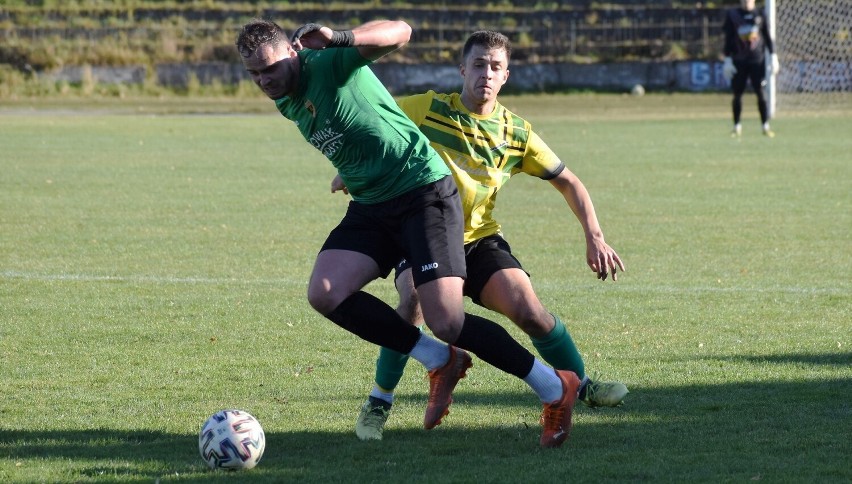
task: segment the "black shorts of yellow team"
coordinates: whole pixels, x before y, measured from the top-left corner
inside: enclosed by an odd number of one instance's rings
[[[465,245],[467,276],[464,285],[464,295],[470,298],[475,303],[482,306],[481,293],[488,280],[497,272],[503,269],[519,269],[524,270],[520,262],[511,252],[511,248],[508,242],[500,235],[491,235]],[[399,277],[402,272],[412,266],[405,258],[397,264],[395,277]]]
[[[447,176],[437,181],[412,190],[392,199],[374,204],[367,204],[351,201],[344,217],[328,236],[320,251],[333,249],[359,252],[373,259],[378,265],[381,277],[386,277],[402,258],[411,261],[415,286],[444,277],[466,277],[463,237],[463,215],[457,188],[452,176]]]

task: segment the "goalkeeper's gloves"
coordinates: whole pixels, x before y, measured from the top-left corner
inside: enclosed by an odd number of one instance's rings
[[[732,57],[725,57],[723,67],[723,75],[726,80],[730,82],[734,75],[736,74],[737,70],[733,63]]]
[[[771,53],[771,71],[772,75],[776,75],[780,70],[780,65],[777,54],[773,53],[772,55]]]

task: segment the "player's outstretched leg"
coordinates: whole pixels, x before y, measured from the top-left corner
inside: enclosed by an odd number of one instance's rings
[[[605,382],[592,380],[586,375],[584,361],[567,328],[558,316],[552,315],[555,323],[552,331],[543,337],[538,338],[530,337],[533,345],[544,360],[554,368],[573,371],[581,381],[579,396],[579,400],[590,407],[616,407],[622,405],[625,397],[629,392],[626,386],[619,382]]]
[[[577,397],[580,381],[575,373],[567,370],[554,370],[562,383],[562,395],[560,399],[543,405],[543,411],[541,417],[541,422],[543,429],[540,439],[540,446],[546,448],[559,447],[570,435],[572,427],[572,415],[573,407]]]
[[[452,393],[459,380],[466,376],[466,370],[472,366],[472,360],[469,354],[462,349],[450,346],[450,358],[446,364],[429,372],[430,388],[427,407],[424,418],[424,428],[428,430],[433,428],[440,424],[443,417],[449,414],[449,406],[452,402]]]

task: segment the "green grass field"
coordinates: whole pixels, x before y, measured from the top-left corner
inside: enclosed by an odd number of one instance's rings
[[[686,481],[849,482],[852,478],[852,282],[852,116],[778,115],[775,140],[761,137],[752,96],[746,99],[744,135],[740,141],[729,138],[728,96],[652,95],[643,97],[574,95],[509,97],[503,103],[526,117],[590,190],[609,243],[620,253],[629,270],[615,283],[600,283],[585,265],[582,232],[561,197],[547,183],[519,176],[501,193],[497,216],[545,304],[565,321],[583,353],[588,371],[623,381],[632,389],[624,408],[591,410],[578,405],[571,440],[559,450],[539,450],[538,400],[524,384],[478,361],[457,389],[451,415],[435,431],[421,428],[428,384],[418,364],[408,366],[383,442],[362,443],[353,434],[355,416],[371,385],[376,350],[314,313],[303,295],[316,251],[343,213],[348,199],[328,191],[334,169],[265,101],[196,100],[0,102],[0,482],[541,482]],[[209,472],[197,452],[197,432],[208,415],[228,406],[247,409],[263,423],[268,441],[263,461],[251,472],[234,474]],[[376,281],[367,290],[393,304],[395,295],[389,281]],[[531,350],[532,346],[516,327],[508,329]]]

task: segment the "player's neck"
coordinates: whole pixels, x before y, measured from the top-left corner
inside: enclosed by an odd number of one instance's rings
[[[467,110],[476,115],[485,116],[490,115],[494,110],[497,102],[496,98],[483,101],[478,99],[474,99],[467,95],[463,92],[460,97],[463,104]]]
[[[301,74],[301,59],[297,54],[295,57],[290,59],[290,67],[291,71],[290,76],[290,81],[289,92],[287,93],[288,97],[298,91]]]

